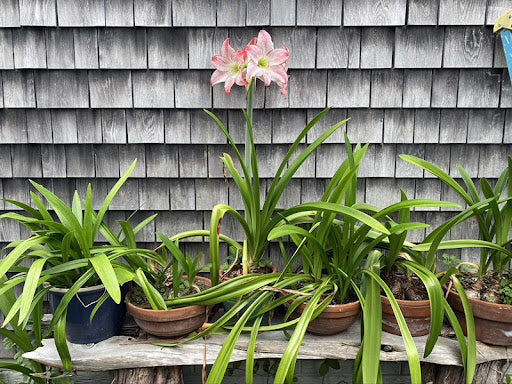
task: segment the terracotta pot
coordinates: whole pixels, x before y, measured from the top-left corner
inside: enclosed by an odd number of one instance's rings
[[[349,328],[357,319],[361,311],[361,307],[359,301],[351,303],[336,305],[329,305],[324,312],[323,312],[308,325],[307,332],[311,333],[311,334],[324,336],[337,334]],[[302,304],[296,309],[297,317],[304,311],[306,304]]]
[[[128,293],[126,303],[127,311],[135,320],[138,326],[149,334],[161,337],[177,338],[188,334],[200,328],[208,318],[209,308],[205,306],[198,306],[198,305],[166,310],[155,310],[143,308],[134,305],[130,302],[133,292],[133,290]],[[198,276],[195,281],[200,280],[204,282],[207,286],[211,287],[211,283],[210,279]]]
[[[423,336],[428,334],[430,330],[430,317],[431,313],[430,308],[430,301],[428,300],[413,301],[409,300],[396,300],[400,308],[410,332],[413,337],[418,336]],[[387,332],[397,335],[401,335],[400,330],[390,303],[387,297],[381,295],[382,309],[382,329]]]
[[[485,343],[493,345],[506,346],[512,346],[512,305],[490,303],[484,301],[473,299],[468,299],[470,303],[474,318],[476,333],[476,339]],[[447,300],[454,311],[465,333],[466,333],[466,323],[462,303],[458,294],[451,290]]]

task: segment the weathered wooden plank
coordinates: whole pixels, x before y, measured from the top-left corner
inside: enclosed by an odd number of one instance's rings
[[[504,144],[512,143],[512,114],[511,110],[507,110],[506,113],[505,124],[503,142]]]
[[[24,26],[57,26],[56,13],[56,4],[55,0],[19,0],[20,24]]]
[[[464,68],[473,67],[477,68],[486,67],[492,67],[493,39],[493,35],[490,29],[483,27],[445,27],[445,40],[443,56],[443,67],[450,68]]]
[[[119,169],[119,151],[117,145],[98,145],[94,147],[94,152],[95,174],[96,178],[117,178],[120,176]]]
[[[137,71],[132,73],[134,106],[136,108],[174,108],[174,79],[172,71],[152,70],[154,71]]]
[[[149,242],[154,243],[156,239],[155,224],[154,221],[150,223],[135,235],[136,242]],[[139,223],[141,222],[152,214],[154,212],[140,211],[133,216],[131,223]],[[154,248],[153,245],[148,245],[147,248]]]
[[[105,26],[105,0],[57,0],[57,14],[59,26]]]
[[[380,109],[350,109],[346,115],[352,119],[347,124],[347,133],[351,142],[356,143],[383,143],[384,113],[384,111]]]
[[[232,178],[226,170],[220,158],[223,153],[227,153],[232,157],[235,164],[235,168],[241,171],[241,168],[235,154],[233,152],[229,145],[208,145],[207,151],[208,171],[208,178],[221,178],[226,180],[226,178]],[[243,151],[241,147],[240,149],[243,157]]]
[[[440,0],[439,13],[439,25],[480,25],[484,24],[486,3],[478,0],[454,1],[448,0]]]
[[[275,208],[287,209],[300,204],[301,186],[301,180],[296,179],[292,179],[287,186],[280,198]],[[268,187],[271,185],[268,183]]]
[[[292,26],[296,24],[296,4],[295,0],[271,0],[270,13],[270,24],[273,26]]]
[[[44,178],[66,178],[66,162],[65,145],[42,145],[41,148],[42,170],[42,174]]]
[[[344,149],[344,144],[325,144],[316,150],[316,178],[331,178],[334,174],[339,166],[346,158],[346,152]]]
[[[505,57],[504,50],[501,38],[501,33],[499,33],[495,35],[494,53],[494,57],[493,66],[495,67],[499,67],[503,68],[507,67],[506,59]]]
[[[139,191],[139,198],[142,210],[169,210],[170,205],[169,192],[169,183],[167,179],[162,179],[143,179],[139,181],[140,190]]]
[[[133,161],[137,158],[137,164],[131,176],[133,178],[146,178],[146,156],[145,145],[139,144],[131,144],[127,145],[119,145],[119,156],[120,174],[124,174]]]
[[[211,211],[215,205],[220,204],[228,204],[228,185],[221,179],[203,179],[201,180],[196,180],[195,186],[196,200],[196,210],[204,210]]]
[[[127,110],[126,114],[128,143],[162,143],[164,140],[164,135],[163,114],[161,110],[137,109],[135,110]]]
[[[292,143],[306,125],[306,110],[277,110],[273,112],[272,139],[272,143],[279,144]]]
[[[207,145],[198,145],[192,146],[188,145],[179,145],[179,174],[180,178],[203,178],[207,177]]]
[[[247,2],[246,26],[257,26],[266,25],[270,24],[270,0],[256,0]]]
[[[190,131],[191,127],[190,118],[190,110],[178,110],[174,109],[172,110],[164,110],[163,121],[164,119],[165,137],[165,143],[173,144],[182,143],[191,143],[191,136]]]
[[[348,53],[348,69],[358,69],[360,66],[361,32],[361,28],[350,28],[350,35]]]
[[[410,199],[414,196],[415,179],[402,179],[400,180],[392,178],[371,178],[366,180],[366,202],[369,204],[381,209],[395,203],[400,200],[400,190],[401,188]]]
[[[59,144],[78,143],[78,131],[76,115],[76,110],[51,110],[52,123],[53,143]]]
[[[188,54],[188,64],[190,69],[196,69],[213,68],[211,61],[212,57],[220,54],[220,48],[223,42],[228,36],[228,29],[224,28],[187,28],[188,44],[188,48],[186,51]],[[235,45],[235,39],[230,35],[231,42],[229,43],[236,49],[240,49],[244,47]],[[247,45],[247,42],[242,43]]]
[[[35,93],[33,71],[6,71],[2,73],[3,83],[3,103],[6,108],[36,108],[35,97]]]
[[[512,2],[509,0],[487,0],[486,19],[486,25],[493,25],[497,18],[508,12],[512,7]]]
[[[230,0],[217,0],[217,26],[245,26],[247,9],[247,4],[243,1],[236,1],[234,2]]]
[[[380,27],[378,28],[363,28],[361,35],[361,49],[360,68],[390,68],[392,67],[394,35],[394,29],[390,27]]]
[[[450,163],[450,145],[426,144],[425,147],[425,160],[432,163],[436,164],[440,168],[448,172]],[[424,178],[434,178],[436,177],[427,172],[424,172]]]
[[[368,0],[345,0],[343,3],[343,26],[389,26],[398,25],[400,26],[405,24],[406,8],[406,0],[378,0],[377,2]]]
[[[73,195],[75,190],[77,190],[77,184],[75,179],[61,178],[55,178],[51,180],[52,182],[52,192],[58,196],[66,205],[70,206],[72,201]],[[93,186],[93,196],[96,192],[96,187],[98,187],[100,183],[95,183]],[[85,193],[82,193],[81,196],[85,196]]]
[[[0,31],[0,69],[13,69],[14,67],[13,44],[12,29],[3,29],[3,27]]]
[[[509,79],[508,69],[504,69],[503,72],[501,84],[500,105],[501,108],[511,108],[512,106],[512,84],[510,80]]]
[[[503,138],[505,111],[503,110],[496,110],[490,109],[476,110],[472,109],[469,111],[467,143],[471,143],[480,144],[501,143]]]
[[[117,0],[110,0],[105,3],[105,12],[106,26],[114,26],[118,27],[129,26],[134,26],[134,6],[133,1]]]
[[[415,198],[420,199],[441,200],[441,192],[442,190],[441,185],[441,181],[437,179],[425,179],[417,178],[415,186]],[[439,211],[439,208],[430,207],[422,208],[422,211]],[[423,238],[418,240],[423,241]]]
[[[101,110],[86,109],[88,110],[76,110],[77,131],[78,143],[102,143]]]
[[[490,71],[478,70],[461,70],[459,78],[459,87],[457,105],[460,108],[497,108],[498,106],[501,76]]]
[[[361,178],[368,177],[394,177],[396,156],[396,145],[386,145],[382,144],[380,145],[371,145],[367,151],[365,157],[360,166],[359,175]]]
[[[11,146],[12,168],[13,177],[28,178],[38,178],[42,176],[41,152],[40,145],[36,144],[19,144]]]
[[[325,91],[327,86],[327,70],[307,70],[305,71],[290,71],[290,77],[289,86],[290,92],[290,108],[325,108],[327,95]]]
[[[312,143],[317,139],[326,131],[331,127],[347,118],[347,111],[344,109],[332,109],[308,132],[307,137],[307,143]],[[343,132],[347,129],[347,125],[341,127],[328,138],[324,143],[343,143],[344,141]],[[322,111],[321,109],[307,109],[307,121],[310,122],[316,115]]]
[[[501,174],[507,165],[507,156],[510,156],[512,150],[512,146],[508,145],[486,145],[479,147],[480,151],[480,159],[482,159],[479,163],[478,177],[480,178],[484,177],[489,178],[498,178]]]
[[[421,26],[417,27],[397,28],[396,30],[395,45],[396,43],[395,51],[394,64],[396,68],[440,68],[442,60],[442,51],[444,35],[444,29],[437,27],[425,27]]]
[[[28,140],[25,111],[18,109],[5,109],[0,111],[0,143],[4,144],[11,143],[27,143]]]
[[[470,177],[478,177],[479,160],[479,145],[455,144],[450,146],[451,151],[450,156],[450,169],[449,174],[453,177],[460,178],[461,176],[457,168],[458,165],[462,166],[467,173],[468,173]],[[482,159],[483,161],[487,161],[487,159]]]
[[[134,211],[139,209],[141,205],[141,202],[139,198],[139,192],[140,188],[138,183],[143,181],[142,180],[130,178],[125,183],[122,188],[118,192],[110,207],[111,210],[123,210]],[[113,180],[107,179],[107,186],[109,191],[112,188],[117,180]]]
[[[14,29],[13,32],[14,64],[15,68],[19,69],[28,68],[46,68],[46,58],[45,35],[40,29],[34,28],[25,28],[21,29]]]
[[[210,81],[211,73],[208,71],[202,71],[193,70],[189,71],[175,71],[175,104],[176,108],[211,108],[211,88]]]
[[[402,104],[403,108],[426,108],[430,107],[431,90],[432,82],[432,70],[404,70],[404,84]]]
[[[350,108],[369,107],[370,103],[370,84],[371,72],[366,70],[332,70],[328,72],[327,99],[327,105],[331,107]]]
[[[257,155],[259,168],[260,178],[272,178],[274,177],[288,150],[289,145],[260,145],[257,149]]]
[[[147,68],[146,32],[145,29],[115,28],[99,29],[98,46],[99,44],[99,60],[100,68],[117,69],[128,69],[133,68],[138,69]]]
[[[269,109],[274,108],[289,108],[289,97],[284,97],[281,93],[280,88],[273,84],[269,87],[265,87],[265,108]]]
[[[433,76],[432,89],[431,106],[434,108],[454,108],[457,104],[457,97],[459,82],[459,70],[433,70]]]
[[[25,111],[26,117],[26,122],[28,138],[28,143],[53,143],[52,133],[51,114],[50,110],[35,110],[31,109]]]
[[[0,3],[0,27],[20,27],[19,0],[5,0]]]
[[[199,26],[215,26],[216,22],[216,0],[173,0],[173,5],[172,9],[173,17],[173,26],[184,26],[188,27]]]
[[[389,109],[385,111],[384,118],[384,143],[412,143],[414,136],[414,110],[406,109]]]
[[[439,0],[408,0],[407,17],[407,25],[437,25],[439,4]]]
[[[289,68],[315,68],[315,55],[311,53],[316,51],[316,32],[315,28],[302,27],[291,29],[287,27],[276,27],[271,30],[273,42],[275,47],[287,46],[292,53],[290,56],[288,63]]]
[[[465,143],[467,137],[468,121],[469,115],[467,110],[447,109],[449,110],[441,110],[440,129],[439,143]]]
[[[126,143],[127,139],[126,118],[125,114],[125,110],[101,109],[101,123],[102,131],[103,143]]]
[[[132,88],[131,71],[93,71],[89,72],[89,83],[91,108],[129,108],[133,107],[132,94]]]
[[[164,0],[134,0],[134,17],[136,26],[163,26],[168,27],[172,26],[172,2]],[[175,7],[178,6],[175,2]]]
[[[216,109],[224,108],[235,109],[239,111],[246,108],[247,103],[246,96],[246,87],[237,86],[236,84],[232,87],[229,95],[226,95],[224,86],[219,84],[213,87],[212,91],[213,93],[213,108]],[[263,108],[265,100],[265,94],[266,88],[262,82],[259,82],[254,97],[253,104],[254,108]],[[276,87],[276,85],[272,85],[272,89]]]
[[[169,179],[170,195],[170,209],[173,211],[177,211],[181,210],[186,211],[193,211],[196,209],[195,200],[195,181],[192,179]]]
[[[354,28],[341,28],[328,27],[324,28],[320,28],[317,33],[317,59],[316,68],[348,68],[350,45],[352,42],[352,38],[355,33],[359,33],[359,30]]]
[[[74,56],[75,68],[80,69],[94,69],[99,67],[98,44],[98,34],[96,29],[77,28],[73,30],[74,48]]]
[[[334,26],[341,26],[342,2],[334,0],[322,0],[313,2],[305,0],[297,0],[297,25],[311,25]]]
[[[190,110],[190,120],[191,124],[190,132],[191,144],[222,144],[226,143],[226,138],[213,120],[201,110]],[[226,117],[227,115],[226,111],[218,111],[216,114],[221,121],[227,121]]]
[[[294,179],[305,178],[315,178],[316,165],[315,154],[310,155],[301,165],[297,170],[293,177]],[[291,165],[296,158],[300,155],[300,153],[306,149],[306,144],[300,144],[297,149],[297,151],[293,154],[288,162],[288,165]],[[299,197],[300,195],[300,187],[299,189]]]
[[[326,185],[323,179],[312,178],[314,179],[301,179],[301,203],[305,203],[316,202],[321,201],[323,195],[325,191]]]
[[[199,211],[194,212],[186,211],[165,211],[160,213],[155,222],[156,231],[168,236],[171,236],[185,231],[192,230],[203,229],[203,214]],[[182,242],[202,242],[202,237],[197,238],[191,238],[182,240]]]
[[[52,29],[45,29],[46,41],[46,47],[47,65],[48,69],[70,69],[74,68],[74,44],[73,29],[67,28]]]
[[[15,241],[16,240],[20,240],[21,238],[20,226],[16,222],[9,220],[2,220],[0,223],[0,241],[7,242]],[[11,197],[6,197],[7,198],[14,199]],[[12,207],[9,204],[8,208]]]
[[[440,116],[441,114],[440,110],[428,109],[419,109],[415,111],[414,136],[414,143],[439,143],[440,120]]]
[[[148,58],[148,67],[154,69],[165,69],[169,68],[173,69],[177,68],[184,69],[188,67],[188,29],[151,28],[147,30]]]
[[[372,70],[370,106],[373,108],[393,108],[402,106],[403,75],[403,70],[395,70],[391,71],[387,70]]]
[[[68,145],[65,147],[66,157],[66,173],[67,177],[95,177],[94,154],[93,146],[88,144],[89,145]]]
[[[146,169],[147,177],[164,178],[178,178],[178,147],[174,145],[158,144],[153,144],[147,147],[146,154]]]
[[[56,70],[54,71],[41,71],[35,72],[36,99],[38,108],[89,108],[89,91],[86,71],[70,71]]]

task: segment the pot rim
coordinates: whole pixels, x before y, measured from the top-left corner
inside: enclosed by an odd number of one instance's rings
[[[78,293],[92,292],[93,291],[101,290],[105,289],[105,287],[103,284],[87,287],[83,287],[78,290]],[[52,292],[61,293],[66,293],[71,289],[69,288],[65,288],[53,287],[48,291]]]
[[[402,304],[406,306],[415,307],[422,307],[426,305],[430,306],[430,299],[418,300],[406,300],[396,299],[395,297],[395,299],[399,306]],[[381,296],[381,301],[385,303],[390,303],[388,297],[383,295],[379,295]]]

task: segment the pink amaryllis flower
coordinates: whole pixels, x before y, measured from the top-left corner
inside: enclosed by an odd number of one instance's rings
[[[221,49],[221,54],[212,58],[212,62],[216,69],[211,77],[211,86],[221,82],[225,82],[225,92],[228,96],[234,83],[240,86],[247,86],[247,82],[245,78],[245,67],[247,59],[247,54],[245,50],[235,51],[229,44],[230,39],[228,37],[224,42]]]
[[[265,30],[261,30],[258,35],[256,42],[252,41],[245,49],[248,57],[247,72],[248,79],[258,78],[264,82],[265,86],[269,86],[272,80],[281,87],[281,93],[286,96],[287,92],[288,78],[287,72],[288,66],[289,52],[287,47],[275,49],[270,35]]]

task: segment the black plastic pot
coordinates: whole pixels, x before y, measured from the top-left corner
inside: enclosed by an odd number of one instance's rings
[[[96,313],[91,324],[90,316],[96,304],[105,293],[105,289],[103,285],[81,288],[68,304],[66,322],[66,338],[70,343],[83,344],[95,343],[109,338],[115,335],[119,332],[126,309],[124,298],[127,292],[127,287],[121,287],[122,298],[121,303],[117,304],[109,297],[100,307]],[[49,302],[53,314],[61,301],[63,296],[67,293],[68,289],[62,288],[52,288],[49,292]]]

